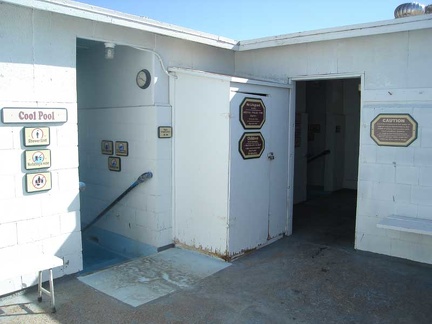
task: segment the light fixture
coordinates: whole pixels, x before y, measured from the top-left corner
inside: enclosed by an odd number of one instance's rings
[[[108,42],[103,44],[105,44],[105,58],[108,59],[113,59],[114,57],[114,52],[115,44],[113,43]]]

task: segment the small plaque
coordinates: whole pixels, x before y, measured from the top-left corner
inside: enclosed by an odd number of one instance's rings
[[[50,131],[49,127],[43,127],[35,128],[25,127],[24,130],[24,146],[28,147],[35,146],[45,146],[50,145]]]
[[[51,181],[51,173],[49,172],[42,172],[40,173],[26,174],[26,190],[28,193],[44,191],[50,190],[52,186]]]
[[[115,144],[115,154],[118,156],[128,156],[128,142],[124,141],[116,141]]]
[[[172,127],[168,126],[160,126],[162,127],[158,127],[158,137],[161,138],[171,138],[172,136]]]
[[[418,123],[408,114],[379,114],[371,123],[371,131],[370,136],[379,146],[391,146],[406,147],[408,146],[417,139]]]
[[[266,108],[262,100],[263,99],[251,98],[245,98],[240,106],[240,121],[244,128],[245,129],[260,129],[265,122],[266,116]]]
[[[109,157],[108,160],[108,168],[110,171],[114,171],[119,172],[121,171],[121,159],[118,157]]]
[[[112,155],[113,153],[113,141],[103,140],[101,142],[101,153],[107,155]]]
[[[2,122],[5,124],[13,123],[11,124],[22,123],[62,123],[67,122],[67,109],[63,108],[2,108]]]
[[[44,150],[29,150],[25,151],[25,169],[28,170],[47,168],[51,167],[51,157],[50,150],[46,149]]]
[[[249,159],[260,158],[265,148],[265,141],[261,133],[257,132],[258,133],[244,133],[241,138],[239,142],[239,151],[243,158],[244,159]]]

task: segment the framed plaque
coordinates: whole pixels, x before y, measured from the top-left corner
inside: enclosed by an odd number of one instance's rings
[[[244,159],[251,159],[260,158],[265,148],[265,139],[259,131],[254,133],[244,133],[239,141],[239,152]]]
[[[262,100],[258,98],[245,98],[240,106],[240,121],[244,129],[261,129],[265,122],[266,116],[266,108]]]
[[[114,157],[112,156],[108,158],[108,168],[110,171],[114,171],[119,172],[121,171],[121,158],[119,157]]]
[[[101,143],[101,153],[105,155],[112,155],[113,153],[113,141],[106,140],[102,140]]]
[[[390,146],[407,147],[417,139],[418,128],[418,124],[416,120],[408,114],[380,114],[374,118],[371,123],[371,129],[370,136],[375,142],[377,144],[381,146]]]

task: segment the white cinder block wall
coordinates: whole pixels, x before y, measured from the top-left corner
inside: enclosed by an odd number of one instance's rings
[[[78,179],[78,147],[75,84],[75,53],[73,40],[62,37],[62,27],[56,28],[56,32],[49,28],[49,23],[40,15],[35,15],[33,11],[0,3],[1,36],[0,41],[0,107],[50,107],[67,108],[68,120],[65,124],[45,125],[50,127],[51,143],[47,148],[51,150],[51,165],[52,187],[51,191],[28,194],[25,189],[25,172],[24,164],[23,127],[29,125],[0,124],[0,151],[1,157],[0,180],[2,184],[0,191],[0,260],[2,254],[44,253],[57,255],[65,260],[65,266],[55,271],[56,276],[78,272],[82,267]],[[35,276],[18,276],[0,283],[0,294],[20,289],[34,283]],[[42,28],[33,28],[38,25]]]
[[[0,190],[0,253],[12,253],[16,250],[35,251],[55,254],[64,258],[66,266],[54,273],[56,277],[82,270],[82,254],[80,214],[77,115],[76,58],[77,38],[91,39],[138,46],[156,50],[162,57],[166,66],[178,66],[230,74],[234,72],[234,55],[232,51],[114,25],[4,3],[0,3],[1,36],[0,41],[1,50],[0,55],[0,107],[63,107],[68,109],[68,123],[51,127],[51,133],[52,173],[53,189],[48,192],[29,195],[24,192],[24,168],[22,158],[23,151],[21,130],[23,126],[0,125],[2,166],[0,176],[3,185]],[[150,55],[144,55],[142,63],[150,62],[155,76],[153,99],[141,105],[149,105],[150,109],[144,111],[135,106],[136,116],[117,113],[108,114],[106,123],[124,128],[137,122],[136,118],[144,120],[141,131],[138,126],[126,134],[136,158],[123,164],[123,170],[154,170],[155,177],[128,201],[129,205],[140,201],[139,209],[144,205],[152,216],[143,225],[137,217],[135,224],[142,226],[134,237],[158,246],[172,241],[172,220],[169,212],[171,181],[170,140],[161,141],[157,139],[157,125],[169,125],[171,118],[168,79],[162,72],[158,62]],[[132,172],[127,179],[108,178],[105,187],[112,189],[99,194],[110,199],[119,195],[118,187],[128,186],[140,175]],[[0,294],[11,292],[34,283],[33,277],[24,276],[0,282]],[[102,135],[112,135],[104,132],[101,122],[94,124],[96,130]],[[104,225],[107,229],[119,228],[113,221]],[[136,87],[134,79],[137,71],[133,73],[130,87]],[[125,140],[121,133],[112,140]],[[99,202],[99,206],[106,207],[105,202]],[[117,101],[112,106],[122,106]],[[93,130],[89,129],[87,134],[93,134]],[[110,95],[107,90],[101,95]],[[147,199],[142,201],[143,192]],[[116,183],[115,191],[112,183]]]
[[[356,235],[355,248],[432,264],[432,236],[380,229],[376,225],[381,219],[392,214],[428,219],[432,220],[432,128],[432,58],[430,54],[430,45],[432,41],[431,28],[411,31],[328,41],[320,41],[302,44],[246,51],[236,53],[236,73],[243,75],[250,75],[276,78],[282,80],[309,75],[311,79],[324,76],[329,77],[358,74],[363,77],[361,116],[359,170]],[[377,146],[370,137],[370,121],[380,113],[409,113],[418,123],[418,139],[407,148]]]

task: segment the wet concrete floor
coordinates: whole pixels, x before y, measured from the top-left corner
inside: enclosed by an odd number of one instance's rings
[[[100,292],[82,283],[73,275],[56,280],[57,313],[51,315],[48,299],[40,304],[36,303],[36,290],[31,288],[20,294],[0,298],[0,323],[7,323],[428,323],[432,323],[432,266],[355,250],[353,248],[353,231],[345,235],[342,223],[353,223],[340,211],[350,207],[340,204],[331,203],[325,208],[322,202],[315,206],[320,211],[314,210],[314,202],[310,201],[304,206],[300,206],[296,211],[311,221],[314,217],[307,213],[321,213],[322,227],[312,221],[314,229],[307,229],[298,224],[294,224],[294,234],[237,260],[229,267],[201,281],[193,287],[180,290],[138,307],[132,307]],[[329,219],[334,219],[342,227],[329,227]],[[342,218],[329,216],[325,222],[325,215],[337,213],[338,209]]]

